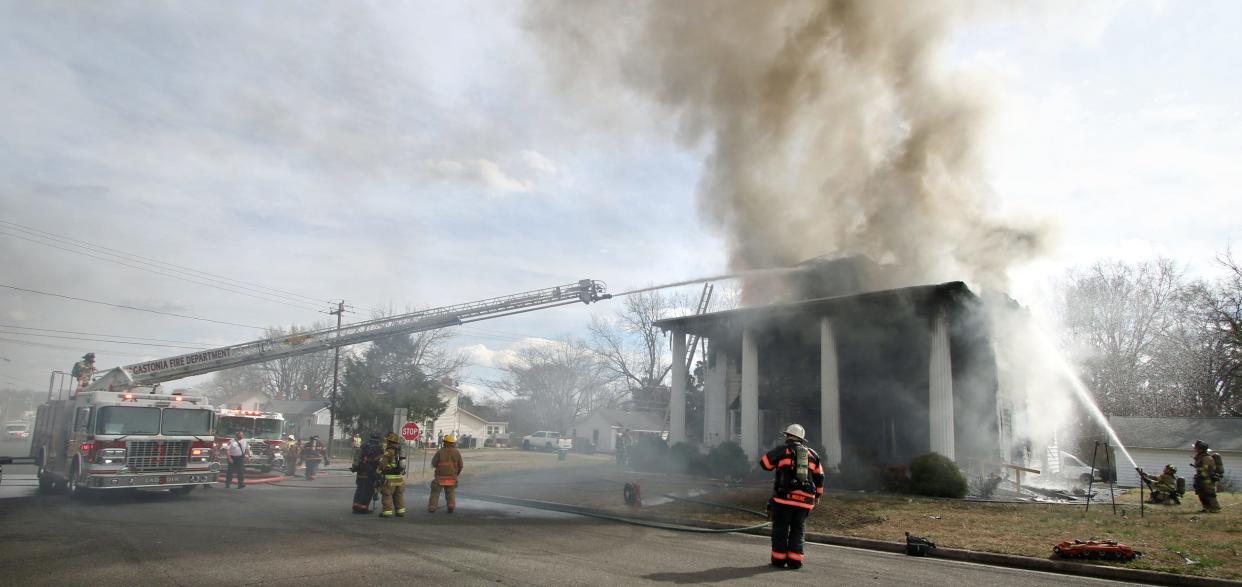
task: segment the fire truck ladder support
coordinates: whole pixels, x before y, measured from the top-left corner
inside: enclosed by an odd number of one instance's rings
[[[574,283],[449,306],[428,309],[395,316],[313,331],[301,332],[277,338],[265,339],[119,367],[110,371],[87,386],[87,390],[114,390],[158,383],[225,369],[326,350],[370,341],[390,336],[414,333],[580,302],[586,304],[610,298],[604,283],[596,280],[584,279]]]

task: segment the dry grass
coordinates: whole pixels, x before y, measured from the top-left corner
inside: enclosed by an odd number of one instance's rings
[[[1110,504],[1092,504],[1089,514],[1082,506],[1043,504],[1005,504],[847,493],[829,495],[808,519],[808,531],[900,542],[906,532],[930,538],[940,546],[1044,558],[1051,556],[1052,545],[1067,539],[1114,539],[1143,552],[1143,556],[1131,563],[1097,563],[1221,578],[1242,579],[1242,494],[1221,494],[1222,514],[1199,514],[1197,498],[1189,494],[1180,506],[1147,506],[1145,517],[1140,517],[1138,494],[1117,495],[1118,515],[1114,515]],[[741,514],[681,503],[658,507],[670,515],[736,523],[750,523],[754,518]],[[767,492],[759,488],[721,493],[709,498],[715,501],[753,507],[766,501]]]

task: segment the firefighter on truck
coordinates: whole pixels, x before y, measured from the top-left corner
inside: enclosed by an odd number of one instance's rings
[[[133,488],[165,488],[179,494],[189,493],[195,486],[214,483],[218,464],[214,462],[212,440],[215,417],[213,408],[205,398],[132,389],[123,391],[82,391],[67,399],[50,400],[38,408],[30,456],[35,460],[40,490],[47,492],[62,488],[76,498],[92,491]]]

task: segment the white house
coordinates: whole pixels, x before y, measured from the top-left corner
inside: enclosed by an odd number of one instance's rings
[[[1188,493],[1194,473],[1191,463],[1193,455],[1193,442],[1200,439],[1208,443],[1212,450],[1221,454],[1227,477],[1236,489],[1242,487],[1242,418],[1233,417],[1203,418],[1161,418],[1109,417],[1110,424],[1138,466],[1151,474],[1158,474],[1166,464],[1171,464],[1178,469],[1177,475],[1186,478]],[[1117,455],[1118,485],[1137,486],[1139,482],[1137,474],[1119,451]]]
[[[507,422],[499,420],[491,410],[485,406],[473,406],[468,409],[459,407],[458,411],[459,435],[468,435],[477,441],[476,447],[482,447],[488,444],[489,439],[493,445],[496,438],[507,438]]]
[[[615,453],[618,432],[662,434],[666,427],[658,413],[648,412],[629,412],[612,408],[602,408],[593,411],[574,425],[571,434],[574,438],[583,439],[593,444],[596,451],[607,453]]]

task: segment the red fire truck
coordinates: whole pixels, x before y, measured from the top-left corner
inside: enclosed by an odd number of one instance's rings
[[[265,473],[284,467],[284,444],[282,437],[285,422],[282,414],[257,411],[250,411],[220,408],[218,412],[215,440],[217,452],[217,459],[222,468],[227,466],[227,452],[224,445],[240,430],[249,441],[252,457],[246,461],[248,469],[253,468]]]
[[[83,391],[68,399],[51,400],[39,407],[36,417],[30,456],[35,460],[40,490],[47,492],[62,486],[75,498],[96,490],[142,488],[170,489],[177,494],[187,494],[197,485],[214,483],[219,466],[213,458],[215,411],[204,398],[175,394],[168,395],[136,388],[121,392],[103,391]]]

